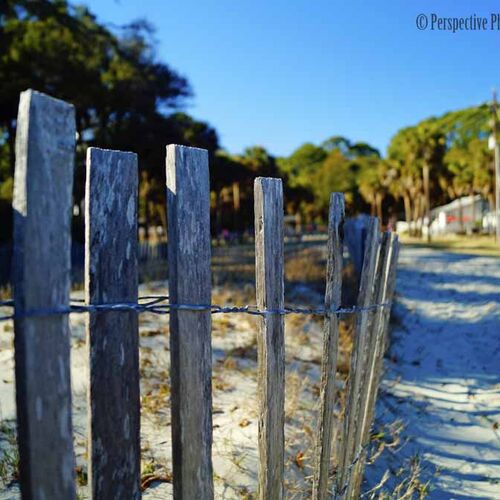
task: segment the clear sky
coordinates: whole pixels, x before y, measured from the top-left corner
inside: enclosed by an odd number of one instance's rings
[[[122,24],[141,17],[149,20],[157,29],[158,57],[189,79],[195,94],[185,111],[200,119],[207,120],[218,130],[223,147],[233,153],[241,152],[247,145],[262,145],[275,155],[287,155],[304,142],[318,143],[333,135],[343,135],[355,141],[367,141],[385,153],[390,137],[401,127],[415,123],[428,116],[479,103],[489,99],[493,87],[500,88],[500,30],[449,32],[416,29],[417,14],[436,15],[444,17],[476,15],[489,18],[492,13],[500,13],[499,1],[438,0],[377,0],[373,1],[305,0],[102,0],[76,0],[88,5],[101,21]]]

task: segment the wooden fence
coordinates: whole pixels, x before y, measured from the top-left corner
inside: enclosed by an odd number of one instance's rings
[[[24,499],[76,499],[71,411],[70,338],[67,314],[48,314],[55,311],[68,312],[70,287],[70,226],[75,138],[74,108],[68,104],[31,90],[21,94],[18,121],[14,199],[14,274],[16,387],[21,491]],[[172,450],[174,498],[181,499],[213,499],[212,442],[210,220],[209,171],[207,151],[170,144],[166,152],[170,321]],[[371,218],[367,229],[356,314],[354,346],[340,446],[333,446],[336,402],[335,384],[342,282],[344,206],[343,195],[335,192],[331,197],[328,230],[323,352],[312,491],[313,499],[332,497],[357,498],[360,490],[380,376],[394,284],[398,246],[396,235],[380,233],[377,219]],[[100,311],[89,312],[87,324],[88,364],[88,462],[90,498],[140,498],[140,424],[138,324],[136,311]],[[258,341],[258,441],[259,463],[258,498],[273,499],[284,498],[284,332],[284,286],[283,195],[281,179],[259,178],[255,180],[256,301],[260,317]],[[138,302],[138,259],[137,224],[138,171],[136,154],[90,148],[87,155],[86,203],[85,290],[88,305]],[[338,464],[333,476],[332,463]]]

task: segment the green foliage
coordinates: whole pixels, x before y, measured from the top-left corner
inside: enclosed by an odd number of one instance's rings
[[[288,185],[287,196],[293,201],[288,205],[289,211],[301,211],[306,220],[325,219],[328,209],[330,193],[335,191],[345,193],[347,207],[355,212],[364,208],[364,204],[359,195],[359,184],[361,170],[366,171],[369,166],[375,167],[381,160],[379,153],[376,149],[365,143],[352,143],[346,138],[339,136],[335,136],[323,142],[319,147],[308,142],[297,149],[288,157],[278,159],[278,165],[280,173],[285,176]],[[295,196],[300,197],[302,201],[294,204],[293,200]]]
[[[330,192],[343,192],[346,196],[346,202],[349,206],[353,201],[353,193],[356,189],[356,166],[347,158],[342,153],[339,149],[333,149],[327,156],[319,169],[312,177],[314,198],[318,208],[326,213],[328,209],[330,196]]]
[[[270,155],[266,150],[266,149],[260,146],[254,146],[246,149],[241,156],[236,157],[238,162],[243,165],[246,169],[252,173],[254,177],[261,176],[277,176],[277,171],[275,158]]]
[[[487,147],[487,140],[491,130],[492,113],[488,105],[482,105],[449,112],[439,117],[434,117],[424,120],[416,125],[402,129],[392,139],[388,149],[388,157],[396,173],[389,186],[389,190],[396,200],[403,198],[407,221],[414,220],[423,215],[423,180],[422,173],[424,166],[428,167],[430,173],[431,205],[437,205],[465,195],[480,193],[491,201],[493,190],[493,161],[492,154]]]
[[[299,147],[287,158],[280,158],[278,161],[278,167],[281,174],[285,176],[290,187],[295,188],[311,189],[312,185],[312,177],[321,167],[327,156],[327,151],[323,148],[310,143],[306,143]]]
[[[288,213],[300,212],[306,221],[325,220],[331,191],[345,192],[348,210],[356,212],[368,209],[380,217],[404,210],[407,220],[415,220],[423,215],[423,171],[429,171],[431,201],[435,205],[465,194],[480,193],[491,200],[493,193],[493,157],[486,145],[491,126],[491,110],[487,104],[450,112],[438,117],[432,117],[398,131],[391,140],[386,159],[382,159],[378,150],[363,142],[352,142],[343,136],[332,136],[320,144],[304,143],[287,157],[275,158],[261,146],[248,147],[241,155],[233,155],[220,150],[217,132],[209,123],[196,120],[181,110],[193,93],[187,80],[156,57],[153,28],[146,21],[138,21],[122,27],[110,28],[101,24],[87,8],[73,5],[66,0],[4,0],[0,6],[0,218],[10,223],[3,224],[0,239],[10,236],[12,184],[16,119],[19,93],[27,88],[34,88],[73,103],[76,108],[78,133],[75,202],[82,200],[84,193],[84,159],[86,147],[94,144],[106,148],[135,151],[139,155],[140,178],[140,219],[146,225],[165,224],[165,144],[175,143],[204,148],[210,152],[212,204],[216,229],[227,227],[242,229],[253,224],[253,181],[256,176],[279,176],[284,178],[286,209]]]
[[[16,117],[19,92],[30,87],[37,89],[70,101],[74,104],[77,110],[77,127],[80,133],[92,134],[97,129],[104,133],[105,126],[118,127],[123,120],[139,119],[147,113],[154,113],[158,108],[177,107],[181,99],[190,95],[190,90],[186,80],[155,59],[151,27],[145,23],[137,23],[127,26],[116,34],[97,22],[94,16],[85,8],[72,6],[63,0],[15,1],[10,0],[0,19],[2,47],[0,63],[2,82],[0,89],[0,122],[4,127]]]
[[[75,189],[75,200],[77,204],[84,196],[84,160],[86,147],[93,145],[111,149],[130,150],[138,153],[141,173],[141,192],[148,200],[141,200],[141,218],[148,223],[164,223],[164,156],[166,143],[176,143],[207,148],[213,156],[218,147],[217,133],[209,124],[195,120],[184,113],[176,112],[192,94],[188,81],[155,57],[154,31],[148,23],[140,21],[112,30],[98,22],[95,17],[87,8],[73,5],[64,0],[6,0],[0,7],[0,181],[0,198],[10,201],[14,159],[15,130],[19,93],[27,88],[33,88],[73,103],[76,109],[78,138]]]

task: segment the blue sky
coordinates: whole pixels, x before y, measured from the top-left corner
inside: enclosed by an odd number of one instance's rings
[[[101,21],[122,24],[141,17],[149,20],[157,28],[158,56],[190,80],[195,95],[185,110],[197,118],[209,121],[218,130],[223,148],[235,154],[249,145],[262,145],[275,155],[287,155],[304,142],[318,143],[333,135],[343,135],[355,141],[367,141],[385,153],[390,137],[400,128],[430,116],[489,100],[493,86],[500,88],[500,31],[467,31],[456,33],[416,29],[416,16],[421,13],[446,17],[477,15],[489,18],[492,13],[500,12],[499,1],[442,0],[438,1],[380,0],[371,1],[305,0],[183,0],[175,2],[168,0],[76,0],[88,5]]]

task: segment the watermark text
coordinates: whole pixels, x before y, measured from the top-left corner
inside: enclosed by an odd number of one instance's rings
[[[416,26],[419,30],[438,31],[447,31],[453,33],[464,31],[500,31],[500,12],[498,13],[492,13],[488,16],[482,16],[474,14],[462,17],[449,17],[441,16],[435,13],[426,14],[422,13],[416,16]]]

